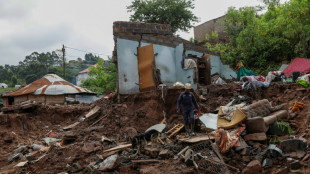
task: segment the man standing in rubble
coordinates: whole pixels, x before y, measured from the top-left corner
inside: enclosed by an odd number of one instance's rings
[[[191,85],[190,83],[186,83],[185,86],[185,91],[180,94],[177,101],[177,108],[178,114],[180,111],[180,103],[182,103],[183,107],[183,112],[184,124],[186,131],[186,137],[190,136],[195,136],[194,129],[195,120],[194,115],[194,110],[193,105],[195,105],[195,106],[198,111],[199,114],[200,112],[200,108],[197,103],[194,95],[191,91]],[[190,118],[190,128],[189,125],[188,118]]]

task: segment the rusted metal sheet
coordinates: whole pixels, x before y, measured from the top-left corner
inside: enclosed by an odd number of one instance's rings
[[[66,81],[60,77],[55,74],[48,74],[43,77],[31,83],[25,87],[18,90],[14,92],[3,95],[6,96],[19,96],[28,94],[43,95],[55,95],[70,94],[74,94],[85,93],[92,94],[94,93],[84,88],[79,87],[74,85],[73,84]]]

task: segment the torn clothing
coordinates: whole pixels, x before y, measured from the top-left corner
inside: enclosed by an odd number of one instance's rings
[[[189,110],[190,109],[194,109],[193,106],[194,104],[196,108],[196,109],[200,110],[200,108],[197,103],[196,100],[196,99],[193,93],[191,91],[190,93],[182,92],[179,96],[177,102],[177,110],[181,109],[180,108],[180,103],[182,103],[183,107],[183,111]]]

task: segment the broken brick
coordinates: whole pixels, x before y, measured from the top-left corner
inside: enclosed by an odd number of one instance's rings
[[[251,134],[248,134],[244,136],[245,141],[253,140],[254,141],[264,141],[268,138],[267,137],[265,133],[255,133]]]

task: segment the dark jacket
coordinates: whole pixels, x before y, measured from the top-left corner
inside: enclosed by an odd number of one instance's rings
[[[192,92],[188,93],[182,92],[178,98],[177,103],[177,108],[179,111],[180,107],[180,103],[184,104],[183,105],[183,110],[192,109],[193,109],[193,103],[197,109],[200,110],[200,109],[196,101],[196,99],[193,93]]]

